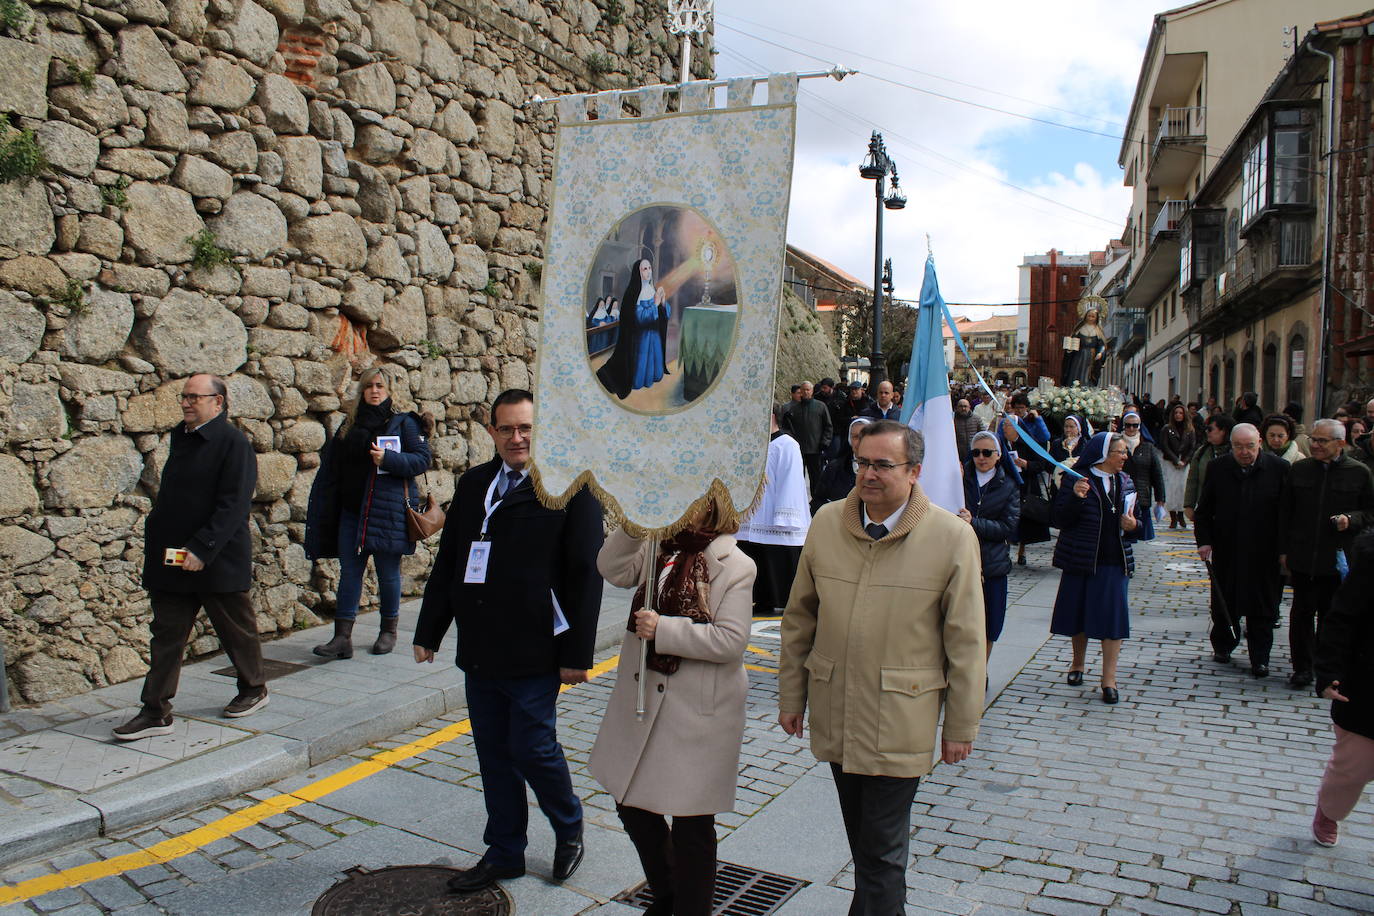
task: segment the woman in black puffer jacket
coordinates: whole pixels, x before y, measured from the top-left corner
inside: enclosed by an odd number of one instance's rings
[[[415,478],[430,467],[431,451],[426,439],[433,423],[428,416],[394,411],[385,371],[375,368],[364,371],[359,381],[359,392],[347,418],[324,448],[307,507],[305,550],[310,559],[337,557],[341,563],[333,638],[312,651],[325,658],[349,658],[353,654],[351,634],[356,619],[368,557],[372,556],[377,575],[381,618],[379,635],[372,648],[373,654],[388,654],[395,646],[400,602],[400,558],[415,552],[415,542],[409,539],[406,521],[407,497],[417,509],[419,493]]]
[[[1364,790],[1374,778],[1374,582],[1374,531],[1360,536],[1352,547],[1351,570],[1336,595],[1331,608],[1321,620],[1315,662],[1316,686],[1319,695],[1331,700],[1331,714],[1336,740],[1319,790],[1312,828],[1315,840],[1323,846],[1334,846],[1338,838],[1338,825],[1353,809]]]
[[[973,435],[970,445],[971,459],[964,466],[965,508],[959,511],[960,517],[970,523],[979,539],[982,564],[982,586],[984,598],[988,657],[1002,631],[1005,620],[1007,599],[1007,577],[1011,569],[1010,540],[1017,534],[1020,515],[1020,490],[999,465],[1000,448],[997,436],[986,431]]]

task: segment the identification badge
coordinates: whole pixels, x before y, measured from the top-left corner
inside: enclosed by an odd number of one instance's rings
[[[485,583],[491,546],[491,542],[478,541],[471,544],[465,572],[464,583],[471,584],[481,584]]]

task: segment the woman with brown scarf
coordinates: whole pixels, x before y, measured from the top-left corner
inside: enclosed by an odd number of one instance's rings
[[[590,772],[616,801],[618,814],[637,851],[655,899],[647,914],[709,915],[716,867],[714,814],[734,809],[748,682],[743,660],[750,633],[755,565],[736,545],[737,522],[726,522],[727,510],[713,500],[701,511],[691,527],[660,543],[655,562],[656,610],[646,610],[643,580],[648,547],[621,530],[610,535],[598,556],[598,568],[607,582],[619,587],[637,587],[622,649],[617,678],[590,760]],[[640,639],[650,639],[643,720],[635,715]]]

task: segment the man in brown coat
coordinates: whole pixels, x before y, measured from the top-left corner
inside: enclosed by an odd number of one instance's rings
[[[969,756],[983,708],[986,652],[979,544],[971,528],[951,513],[932,505],[917,482],[925,450],[922,435],[897,422],[883,420],[864,427],[856,449],[857,483],[846,500],[825,505],[813,519],[782,623],[782,655],[779,678],[779,723],[788,734],[802,737],[804,712],[810,707],[811,747],[816,757],[831,764],[855,869],[856,887],[850,915],[903,913],[909,844],[909,814],[920,777],[932,770],[942,699],[945,713],[940,759],[953,765]]]

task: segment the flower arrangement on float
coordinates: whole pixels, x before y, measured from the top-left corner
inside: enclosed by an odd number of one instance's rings
[[[1043,414],[1059,419],[1072,415],[1084,416],[1096,423],[1103,423],[1109,418],[1119,416],[1124,400],[1121,390],[1114,387],[1103,388],[1085,387],[1076,381],[1070,386],[1061,387],[1044,385],[1028,392],[1030,404]]]

